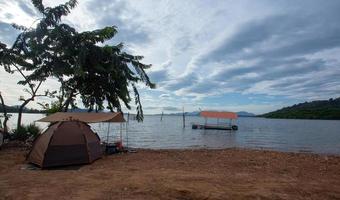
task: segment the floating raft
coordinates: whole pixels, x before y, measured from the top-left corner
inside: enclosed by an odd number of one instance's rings
[[[206,124],[208,125],[197,124],[193,124],[192,127],[192,129],[206,129],[221,130],[238,130],[238,126],[234,125],[230,126],[218,125],[210,125]]]
[[[236,113],[232,112],[227,112],[209,111],[202,111],[201,113],[200,111],[200,116],[205,118],[205,124],[194,124],[192,125],[192,129],[205,129],[224,130],[238,130],[238,126],[233,124],[233,120],[236,120],[238,117]],[[216,118],[217,120],[217,124],[207,124],[207,119],[209,118]],[[219,118],[220,119],[228,119],[231,121],[228,123],[222,124],[218,123]]]

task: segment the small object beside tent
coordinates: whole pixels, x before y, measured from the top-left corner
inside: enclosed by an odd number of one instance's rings
[[[0,149],[3,144],[4,138],[4,134],[3,133],[4,131],[1,127],[0,130]]]
[[[90,126],[84,122],[78,121],[62,121],[51,124],[49,128],[36,139],[30,152],[28,156],[28,161],[39,166],[43,168],[48,167],[79,164],[84,164],[91,163],[96,160],[100,158],[102,155],[99,136],[91,130]]]

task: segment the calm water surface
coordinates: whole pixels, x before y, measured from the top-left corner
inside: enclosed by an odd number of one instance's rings
[[[160,116],[145,116],[144,123],[139,123],[130,120],[128,126],[122,126],[122,133],[124,141],[131,147],[160,149],[163,148],[170,148],[174,149],[181,148],[224,148],[235,147],[265,149],[269,149],[281,151],[300,152],[309,152],[325,154],[340,154],[340,120],[302,120],[251,118],[238,118],[237,123],[239,130],[234,132],[222,130],[195,130],[191,129],[191,122],[204,122],[202,118],[198,117],[186,117],[186,127],[183,128],[182,121],[182,117],[176,116],[164,116],[162,121],[160,121]],[[92,124],[92,128],[98,133],[103,140],[107,140],[108,124],[102,123],[97,124]],[[117,139],[120,134],[120,125],[116,124],[111,124],[109,130],[110,134],[109,141]],[[23,120],[25,124],[30,123],[45,116],[41,114],[23,114]],[[10,121],[11,126],[15,126],[16,114],[14,114]],[[43,128],[47,127],[47,123],[36,123]]]

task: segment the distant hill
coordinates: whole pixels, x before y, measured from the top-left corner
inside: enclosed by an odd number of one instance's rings
[[[340,97],[335,99],[323,100],[308,102],[297,104],[294,105],[289,107],[285,107],[276,111],[270,112],[259,116],[261,117],[272,118],[277,118],[300,119],[340,119]]]
[[[192,112],[185,112],[185,115],[188,116],[199,116],[199,112],[198,111],[194,111]],[[177,113],[171,113],[165,114],[163,115],[177,116],[181,116],[184,114],[181,112]],[[156,115],[160,115],[162,114],[158,114]]]
[[[8,113],[18,113],[19,109],[19,106],[9,106],[5,105],[6,109]],[[43,113],[44,111],[39,110],[35,109],[24,108],[23,111],[25,113]],[[4,112],[3,111],[3,108],[1,104],[0,106],[0,113]]]
[[[237,112],[238,116],[241,117],[253,117],[257,116],[255,114],[243,111],[239,111],[241,112]],[[192,112],[185,112],[185,115],[188,116],[198,116],[200,115],[200,111],[194,111]],[[177,116],[181,116],[184,114],[182,113],[171,113],[169,114],[163,114],[166,115]],[[161,114],[156,114],[159,115]]]
[[[243,111],[239,111],[241,112],[237,112],[238,116],[241,117],[255,117],[256,115],[255,114]]]

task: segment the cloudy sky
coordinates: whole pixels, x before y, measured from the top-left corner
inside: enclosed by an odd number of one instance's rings
[[[78,31],[91,30],[116,24],[120,33],[110,43],[124,42],[126,51],[145,56],[144,62],[154,66],[148,72],[151,78],[157,85],[157,89],[151,90],[141,87],[143,105],[146,113],[177,112],[184,106],[187,111],[206,109],[239,111],[243,110],[259,114],[299,102],[340,97],[340,1],[336,0],[319,1],[307,0],[284,1],[248,0],[235,1],[221,0],[208,1],[204,0],[167,0],[161,1],[141,0],[137,1],[131,0],[79,0],[78,7],[63,21],[76,27]],[[9,24],[14,22],[29,27],[39,15],[28,0],[0,0],[0,41],[12,45],[16,32]],[[22,88],[16,85],[19,76],[9,75],[0,68],[0,87],[9,105],[18,104],[18,97],[23,94]],[[49,88],[58,88],[58,83],[54,80],[49,80],[42,89]],[[56,1],[44,1],[47,6],[56,5]],[[31,107],[36,106],[32,102]]]

